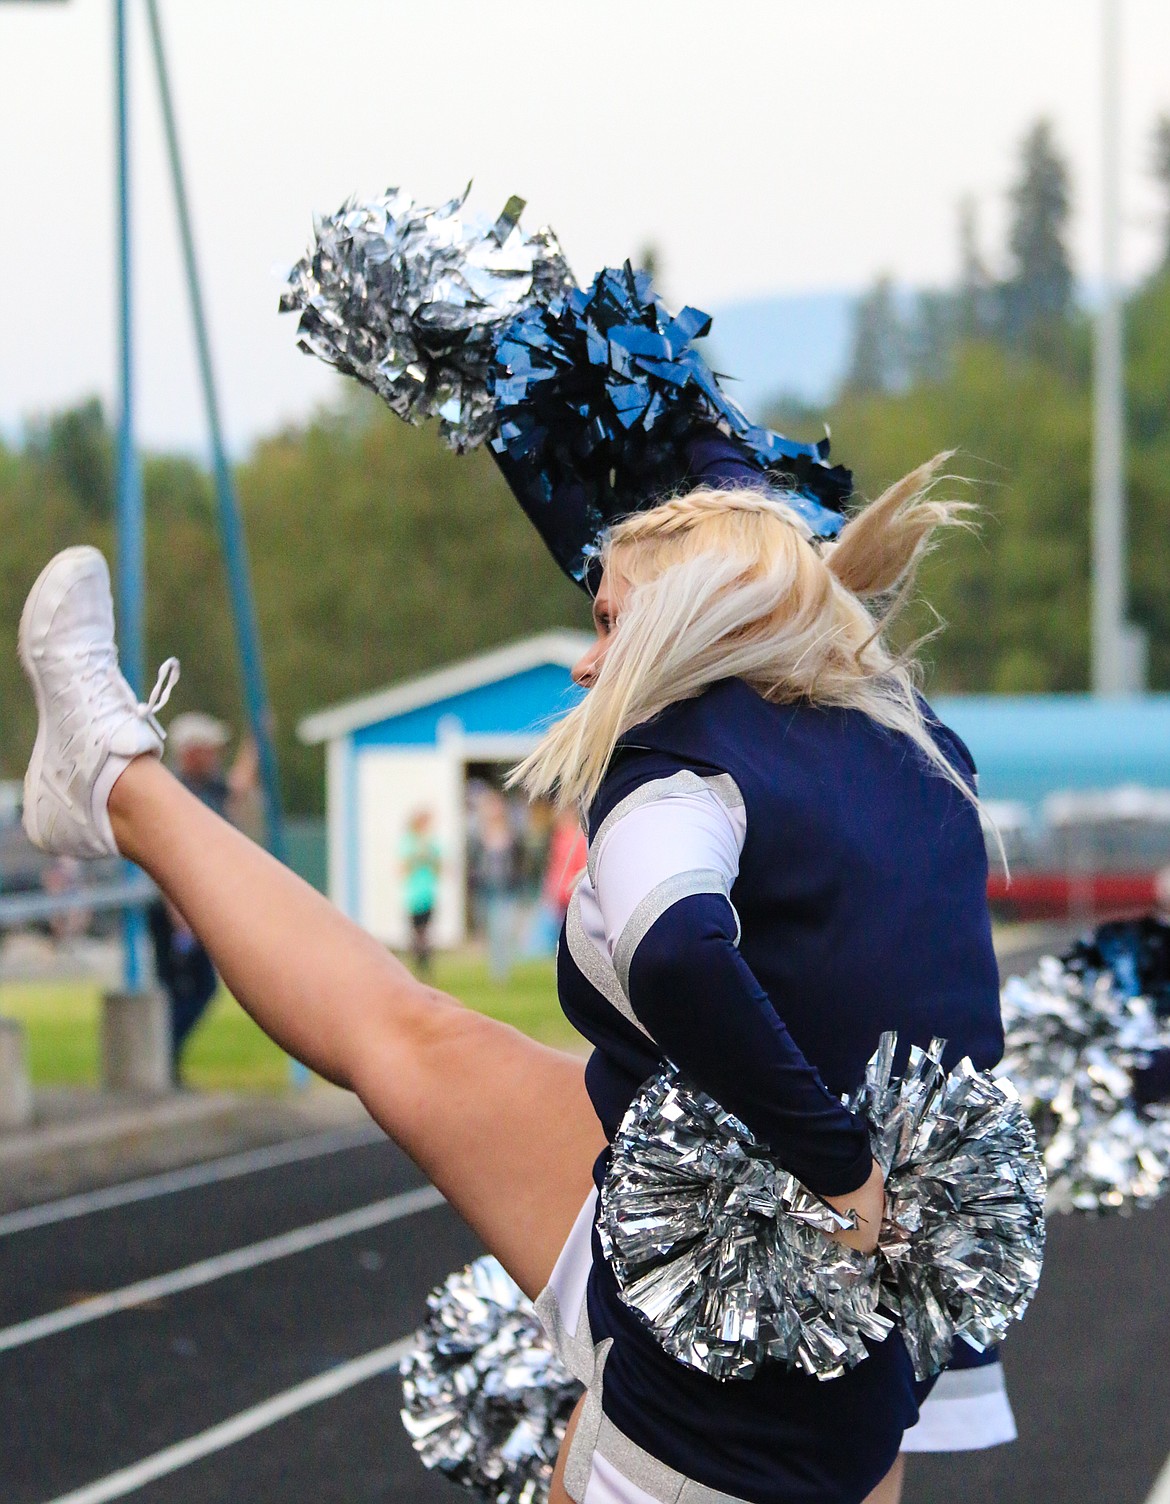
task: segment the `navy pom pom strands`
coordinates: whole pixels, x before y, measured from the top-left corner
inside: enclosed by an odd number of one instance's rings
[[[531,305],[501,333],[492,380],[499,422],[491,447],[516,497],[567,574],[583,580],[597,538],[612,522],[681,488],[705,480],[767,486],[803,519],[812,537],[833,538],[845,523],[841,508],[852,489],[849,471],[827,465],[828,443],[800,444],[752,424],[724,392],[692,342],[710,331],[710,317],[691,306],[672,316],[654,295],[649,275],[626,266],[599,272],[588,292],[575,288],[547,305]]]
[[[518,224],[524,201],[514,197],[494,222],[467,212],[466,194],[439,207],[420,206],[399,189],[372,201],[348,201],[337,213],[315,221],[315,244],[291,272],[280,307],[299,314],[298,345],[373,389],[399,417],[416,424],[435,417],[449,446],[461,452],[487,442],[511,489],[562,569],[579,584],[586,583],[601,535],[616,519],[652,505],[681,486],[743,484],[765,487],[799,515],[812,538],[830,539],[840,531],[852,482],[848,469],[828,465],[829,443],[799,444],[752,423],[726,394],[692,342],[710,328],[709,316],[689,306],[674,316],[655,298],[648,275],[626,266],[600,272],[587,293],[576,285],[554,234],[545,227],[529,235]]]

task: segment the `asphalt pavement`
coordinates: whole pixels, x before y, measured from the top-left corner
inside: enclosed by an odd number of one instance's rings
[[[473,1235],[436,1196],[418,1197],[423,1178],[391,1144],[382,1141],[0,1235],[0,1499],[5,1504],[40,1504],[67,1499],[86,1504],[129,1496],[145,1504],[228,1501],[232,1504],[312,1504],[396,1500],[452,1504],[452,1486],[427,1474],[416,1461],[399,1421],[400,1387],[393,1366],[169,1471],[130,1491],[110,1477],[402,1339],[417,1327],[429,1288],[481,1251]],[[45,1336],[25,1337],[32,1321],[58,1311],[86,1315],[86,1299],[203,1265],[209,1278]],[[291,1241],[300,1229],[325,1227],[326,1240],[231,1273],[231,1255]],[[371,1207],[392,1218],[346,1234],[344,1216]],[[396,1204],[413,1193],[423,1203],[395,1216]]]
[[[1017,1442],[982,1452],[912,1456],[908,1461],[905,1504],[1145,1504],[1170,1453],[1170,1279],[1170,1204],[1165,1202],[1129,1218],[1061,1216],[1050,1219],[1044,1271],[1038,1295],[1022,1323],[1009,1336],[1002,1349],[1007,1385],[1020,1432]]]

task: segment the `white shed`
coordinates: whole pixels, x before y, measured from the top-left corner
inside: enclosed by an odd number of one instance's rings
[[[410,814],[423,807],[432,813],[444,864],[431,936],[437,946],[458,946],[466,937],[466,781],[468,765],[515,762],[534,745],[543,726],[573,705],[578,694],[569,670],[593,640],[586,634],[561,630],[534,636],[373,694],[310,715],[297,726],[302,742],[326,745],[326,797],[329,894],[341,909],[385,943],[404,948],[408,939],[398,852]]]

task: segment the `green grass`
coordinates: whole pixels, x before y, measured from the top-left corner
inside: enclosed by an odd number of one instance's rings
[[[544,1043],[565,1048],[583,1048],[583,1041],[563,1016],[557,1001],[555,965],[552,959],[520,962],[506,982],[497,982],[490,977],[484,959],[465,953],[454,953],[436,957],[434,984],[477,1011],[510,1024]]]
[[[16,1018],[25,1024],[30,1073],[37,1085],[98,1085],[100,1072],[99,1053],[100,988],[95,984],[72,981],[0,985],[0,1016]],[[505,1022],[546,1043],[567,1048],[581,1048],[583,1043],[562,1015],[556,1000],[555,967],[551,959],[518,963],[507,983],[493,981],[483,958],[469,951],[436,956],[433,983],[474,1009]],[[208,1089],[280,1092],[289,1082],[288,1059],[256,1026],[226,991],[221,991],[187,1048],[186,1073],[191,1086]],[[1028,936],[1025,926],[1015,930],[997,931],[997,940],[1020,943]]]
[[[100,1076],[99,1045],[100,989],[95,983],[71,982],[11,983],[0,987],[0,1015],[18,1019],[25,1025],[29,1067],[35,1085],[97,1085]],[[581,1041],[561,1015],[556,999],[553,961],[521,962],[506,983],[493,982],[483,960],[469,953],[437,957],[433,982],[476,1010],[508,1023],[545,1042],[570,1047]],[[257,1027],[227,992],[222,990],[191,1040],[186,1056],[186,1076],[190,1084],[203,1089],[280,1091],[289,1083],[288,1059]]]

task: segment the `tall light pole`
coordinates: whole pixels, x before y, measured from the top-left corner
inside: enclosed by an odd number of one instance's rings
[[[116,580],[121,665],[134,692],[142,696],[145,667],[144,617],[145,535],[141,473],[134,431],[134,365],[132,299],[129,103],[127,56],[127,20],[125,0],[114,0],[115,106],[117,186],[119,394],[116,503],[117,537]],[[130,908],[124,911],[124,984],[127,992],[137,992],[145,983],[148,964],[145,959],[146,931],[142,909]]]
[[[274,726],[268,698],[241,514],[225,446],[212,363],[210,343],[195,252],[194,235],[179,146],[177,122],[171,92],[157,0],[146,0],[146,13],[155,65],[195,338],[197,360],[209,429],[220,530],[247,710],[258,754],[269,850],[281,861],[286,860],[284,821],[274,740]]]
[[[1092,689],[1097,695],[1114,697],[1142,692],[1145,678],[1145,634],[1127,622],[1127,541],[1125,483],[1124,318],[1120,269],[1120,0],[1101,0],[1102,292],[1095,326],[1092,541]]]

